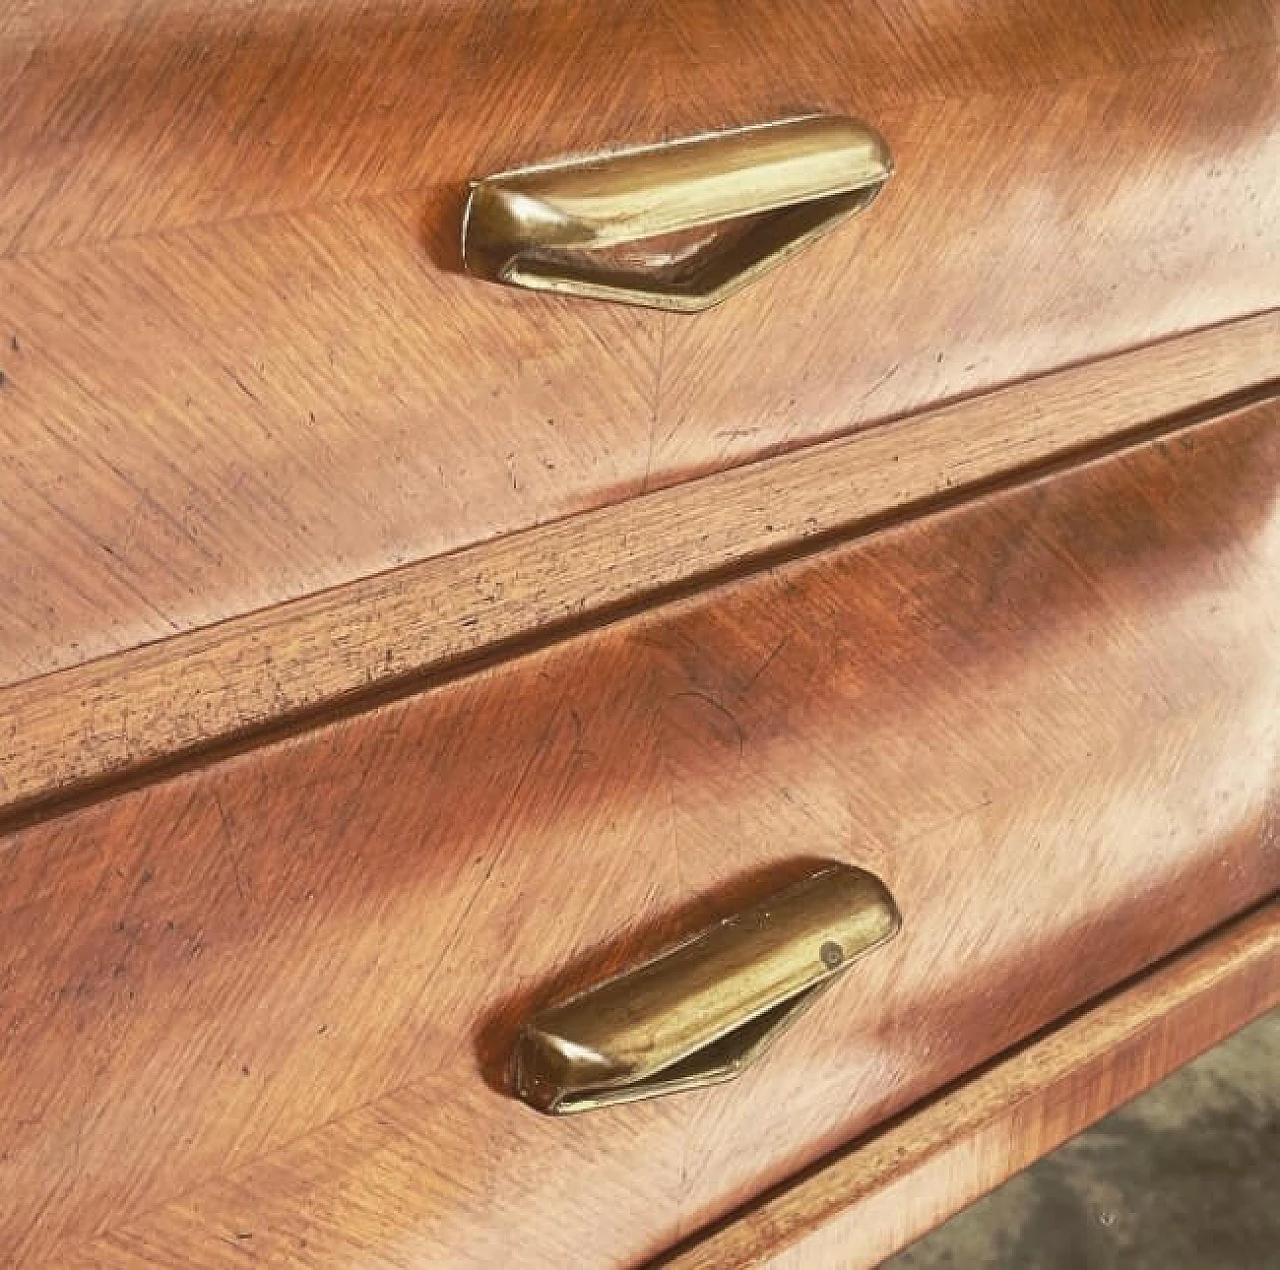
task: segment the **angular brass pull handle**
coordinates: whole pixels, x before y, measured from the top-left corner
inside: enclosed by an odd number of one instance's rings
[[[687,312],[705,309],[719,302],[845,218],[869,205],[892,172],[885,141],[867,125],[840,116],[814,115],[651,146],[527,168],[487,177],[472,184],[463,222],[463,259],[467,271],[488,279],[529,288]]]
[[[895,935],[901,920],[892,897],[876,876],[835,862],[816,871],[798,883],[713,926],[635,970],[620,975],[534,1017],[522,1027],[516,1049],[515,1084],[518,1095],[540,1111],[562,1114],[629,1102],[728,1080],[738,1075],[851,961]]]

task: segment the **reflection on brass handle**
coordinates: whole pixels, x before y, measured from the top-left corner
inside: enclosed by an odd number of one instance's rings
[[[646,147],[531,167],[488,177],[472,185],[463,222],[463,260],[468,271],[484,278],[530,288],[691,313],[716,304],[848,216],[870,205],[892,170],[883,138],[865,125],[844,117],[815,115]]]
[[[605,982],[533,1018],[522,1028],[516,1050],[515,1083],[518,1095],[540,1111],[561,1114],[643,1099],[734,1078],[855,958],[892,937],[901,925],[898,910],[884,885],[874,875],[837,862],[686,941],[644,965]]]

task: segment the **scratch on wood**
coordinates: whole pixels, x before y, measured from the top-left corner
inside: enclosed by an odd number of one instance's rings
[[[790,635],[783,637],[773,648],[744,686],[739,695],[739,699],[744,698],[790,641]]]
[[[745,731],[735,715],[727,707],[703,690],[689,689],[672,694],[667,700],[672,701],[682,698],[694,698],[700,700],[709,705],[717,712],[729,721],[735,731],[740,755],[744,752],[746,736]]]

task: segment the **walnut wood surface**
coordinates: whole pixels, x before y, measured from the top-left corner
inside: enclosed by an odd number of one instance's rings
[[[978,1197],[1265,1011],[1280,1005],[1280,903],[1272,902],[1067,1022],[907,1117],[899,1124],[848,1151],[660,1263],[670,1270],[732,1270],[765,1263],[777,1270],[838,1266],[852,1270],[877,1264]]]
[[[455,669],[461,659],[592,621],[614,607],[835,534],[849,533],[945,499],[969,497],[995,479],[1011,480],[1159,430],[1191,427],[1211,405],[1275,392],[1280,371],[1280,312],[1272,312],[1059,372],[865,432],[635,498],[233,620],[0,690],[0,806],[13,813],[69,792],[345,698],[353,709],[373,691],[397,690]]]
[[[1271,405],[735,582],[275,745],[116,796],[8,837],[0,851],[0,1121],[0,1247],[13,1265],[232,1265],[613,1264],[654,1254],[1279,888],[1280,666],[1275,600],[1280,572],[1280,406]],[[640,958],[766,889],[812,857],[846,858],[882,875],[903,909],[905,929],[819,1001],[760,1065],[729,1086],[564,1121],[541,1118],[504,1092],[504,1066],[518,1022],[530,1009]]]
[[[1079,360],[1276,306],[1280,292],[1277,14],[1270,0],[1034,2],[771,0],[551,0],[519,5],[437,0],[371,5],[351,0],[10,0],[0,15],[0,586],[0,683],[14,682],[341,584],[471,543]],[[898,172],[875,209],[717,312],[688,320],[517,293],[460,276],[456,249],[462,183],[512,163],[756,121],[811,108],[863,113],[888,135]]]

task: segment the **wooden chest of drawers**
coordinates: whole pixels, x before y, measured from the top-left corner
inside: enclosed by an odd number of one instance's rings
[[[1270,3],[1012,4],[679,3],[359,4],[54,0],[0,16],[0,742],[0,1265],[282,1266],[870,1264],[1280,998],[1280,64]],[[588,184],[689,137],[811,115],[866,119],[892,155],[875,200],[706,313],[671,312],[494,284],[463,268],[463,211],[470,179],[583,153]],[[780,890],[832,863],[874,874],[901,916],[896,934],[857,957],[821,938],[802,956],[821,994],[728,1082],[557,1118],[524,1105],[512,1060],[530,1018],[617,975],[616,1007],[658,1047],[636,967],[742,911],[747,969]],[[625,266],[650,289],[768,220],[718,223]],[[562,250],[555,268],[616,267],[618,215],[654,226],[669,184],[601,219],[593,260]],[[779,216],[756,156],[733,176],[753,216]],[[726,189],[724,171],[680,158],[685,190]],[[595,184],[575,205],[589,223],[604,199]],[[734,1028],[771,1017],[757,1001]]]

